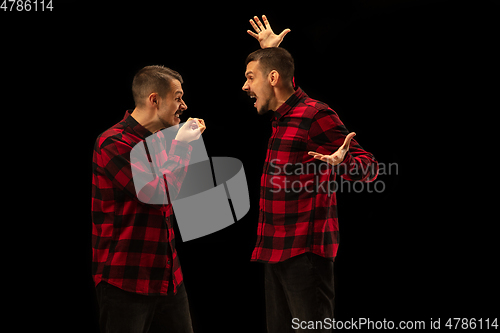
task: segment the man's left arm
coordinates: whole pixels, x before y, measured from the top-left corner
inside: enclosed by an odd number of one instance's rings
[[[349,133],[347,129],[333,110],[329,109],[318,111],[313,119],[309,132],[308,148],[309,154],[315,158],[329,163],[335,166],[336,173],[346,180],[370,182],[375,180],[378,174],[378,163],[372,154],[364,150],[354,138],[356,132]]]
[[[261,48],[278,47],[283,40],[286,34],[288,34],[291,30],[287,28],[283,30],[280,34],[276,35],[273,31],[267,18],[264,14],[262,17],[264,24],[263,24],[256,15],[254,18],[249,20],[250,24],[251,24],[255,31],[247,30],[248,34],[258,40]]]

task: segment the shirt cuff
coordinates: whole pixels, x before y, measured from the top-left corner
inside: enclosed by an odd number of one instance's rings
[[[188,143],[181,141],[176,140],[172,140],[172,144],[170,149],[169,156],[172,155],[176,155],[182,158],[185,158],[190,159],[192,150],[192,146]]]

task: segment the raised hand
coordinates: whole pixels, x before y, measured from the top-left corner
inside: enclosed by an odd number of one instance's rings
[[[255,31],[247,30],[247,33],[258,40],[260,44],[261,48],[276,47],[280,45],[284,38],[287,33],[291,31],[290,29],[284,29],[278,36],[274,33],[265,15],[263,15],[262,18],[264,26],[256,15],[254,18],[249,20],[251,24]]]
[[[202,134],[205,131],[206,127],[204,120],[199,118],[191,118],[191,116],[188,120],[188,121],[192,119],[196,120],[198,122],[193,124],[192,125],[192,129],[194,129],[199,128]]]
[[[330,155],[325,155],[315,152],[311,151],[307,153],[312,156],[316,159],[327,162],[335,166],[335,165],[339,164],[343,161],[348,150],[352,139],[356,134],[355,132],[350,132],[352,133],[349,133],[344,141],[343,145],[334,153]]]
[[[197,140],[206,129],[206,125],[202,119],[194,118],[189,118],[183,126],[179,129],[177,134],[175,138],[176,140],[181,141],[188,143],[192,141]]]

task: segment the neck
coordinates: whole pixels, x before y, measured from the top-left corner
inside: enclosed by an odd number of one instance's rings
[[[290,88],[284,89],[275,89],[275,97],[274,101],[270,103],[270,109],[275,111],[282,105],[294,94],[295,90],[291,86]]]
[[[152,110],[146,110],[138,107],[137,106],[131,114],[132,117],[141,125],[151,132],[154,133],[166,127],[160,122],[156,118],[156,113]]]

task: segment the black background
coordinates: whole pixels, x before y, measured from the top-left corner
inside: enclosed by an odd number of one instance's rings
[[[320,4],[311,1],[290,4],[189,2],[185,1],[90,2],[53,0],[53,12],[0,13],[3,44],[4,102],[13,102],[17,111],[7,124],[30,135],[32,150],[30,174],[43,174],[39,182],[30,182],[41,204],[39,223],[30,228],[36,234],[37,264],[35,274],[30,274],[27,299],[43,316],[48,327],[77,327],[86,332],[97,332],[97,306],[91,274],[91,160],[95,136],[122,119],[125,110],[134,107],[130,86],[135,72],[146,65],[161,64],[181,72],[188,111],[183,115],[204,118],[208,128],[203,137],[210,156],[231,156],[243,161],[250,194],[251,209],[243,219],[220,232],[177,245],[190,303],[195,332],[265,332],[263,265],[249,261],[256,238],[259,181],[271,128],[268,115],[258,116],[250,99],[242,90],[246,56],[260,45],[246,33],[251,16],[266,14],[275,32],[291,29],[281,46],[289,50],[296,60],[296,82],[311,97],[329,104],[363,147],[384,164],[397,163],[398,169],[377,179],[384,182],[383,193],[338,193],[340,247],[335,264],[337,320],[365,317],[374,320],[426,320],[451,317],[484,318],[498,316],[498,217],[487,213],[497,188],[485,186],[495,177],[494,144],[484,129],[493,120],[494,108],[487,104],[493,92],[493,52],[497,38],[494,29],[498,6],[492,1],[336,1]]]

